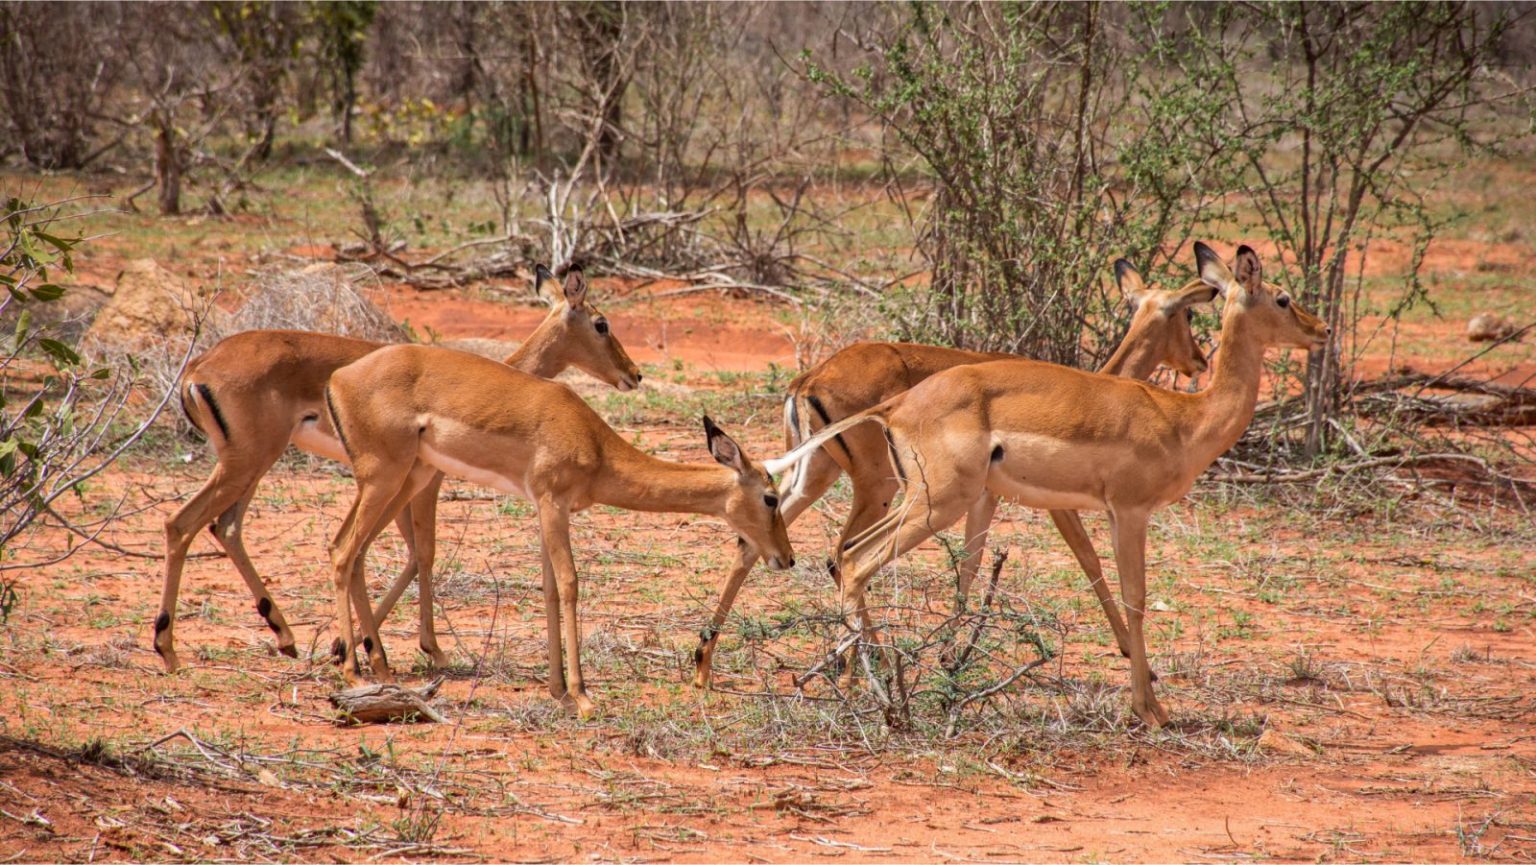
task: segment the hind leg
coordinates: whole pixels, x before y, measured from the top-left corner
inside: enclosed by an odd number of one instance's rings
[[[968,509],[965,526],[964,555],[957,569],[956,591],[957,595],[956,610],[961,613],[965,609],[970,588],[978,571],[998,502],[997,497],[990,492],[986,492]]]
[[[851,547],[854,540],[889,514],[892,502],[900,492],[901,484],[888,460],[882,460],[880,466],[871,467],[866,464],[855,465],[848,473],[853,489],[852,502],[848,518],[838,538],[837,549],[839,555]]]
[[[412,580],[419,579],[418,601],[420,609],[419,647],[429,657],[432,668],[446,667],[448,657],[438,648],[433,617],[433,587],[431,572],[435,558],[435,538],[436,508],[444,475],[434,470],[433,475],[394,520],[410,551],[406,565],[374,610],[374,618],[382,623]]]
[[[1077,513],[1072,511],[1053,511],[1049,512],[1053,522],[1073,553],[1090,582],[1090,586],[1094,592],[1114,633],[1119,649],[1124,657],[1131,658],[1131,647],[1126,625],[1121,616],[1117,605],[1103,575],[1101,561]]]
[[[358,659],[355,649],[360,643],[376,677],[383,681],[389,681],[390,672],[366,590],[363,568],[366,551],[376,536],[405,506],[417,490],[413,485],[413,463],[390,462],[382,464],[365,474],[354,466],[359,486],[358,495],[331,545],[331,555],[337,607],[337,629],[342,638],[341,658],[354,660],[345,669],[350,680]],[[361,641],[353,640],[352,613],[356,614],[360,625]]]
[[[153,646],[162,659],[168,673],[176,671],[180,665],[174,646],[174,626],[180,583],[188,551],[199,530],[206,526],[213,526],[217,518],[233,508],[246,497],[282,452],[283,442],[277,447],[246,455],[220,454],[219,461],[203,487],[165,523],[166,552],[165,577],[160,608],[154,621]],[[249,573],[254,577],[256,572],[252,566]]]
[[[868,610],[866,594],[868,583],[881,568],[955,522],[976,502],[975,491],[981,487],[981,475],[971,479],[963,476],[950,477],[939,486],[913,487],[901,510],[891,514],[864,533],[846,553],[847,571],[843,578],[842,591],[844,609],[854,614],[860,634],[866,642],[878,645],[878,634]],[[845,689],[851,686],[854,663],[845,664],[839,685]]]
[[[235,505],[225,510],[210,528],[211,533],[232,561],[256,600],[256,609],[276,636],[278,652],[292,658],[298,657],[294,637],[285,619],[256,570],[243,545],[243,521],[255,491],[254,483]]]

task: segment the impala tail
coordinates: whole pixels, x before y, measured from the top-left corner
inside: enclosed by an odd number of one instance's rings
[[[834,439],[848,429],[870,421],[878,422],[883,428],[887,426],[885,412],[893,405],[891,400],[824,427],[811,436],[801,436],[802,430],[796,430],[796,438],[802,439],[790,451],[781,457],[765,460],[762,465],[770,474],[777,475],[787,469],[794,469],[795,473],[788,488],[792,489],[799,479],[800,465],[827,442]]]
[[[184,380],[179,396],[181,408],[191,425],[206,437],[211,437],[211,432],[206,423],[211,419],[221,437],[227,442],[230,437],[228,426],[223,414],[208,385],[190,380]]]

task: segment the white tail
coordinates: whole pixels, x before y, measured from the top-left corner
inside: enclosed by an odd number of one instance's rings
[[[847,429],[872,420],[885,427],[886,423],[883,412],[887,404],[883,403],[823,428],[808,438],[804,439],[787,453],[780,457],[763,460],[763,467],[772,475],[781,474],[785,469],[795,468],[823,445]]]

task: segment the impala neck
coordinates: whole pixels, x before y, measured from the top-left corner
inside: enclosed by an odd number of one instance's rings
[[[553,330],[541,324],[504,362],[513,368],[541,378],[552,378],[562,372],[569,364],[560,351],[560,343],[552,335]]]
[[[1109,359],[1098,371],[1105,374],[1140,380],[1148,380],[1159,366],[1161,358],[1155,341],[1143,338],[1133,330],[1129,332]]]
[[[1195,445],[1208,465],[1233,446],[1250,424],[1254,417],[1267,344],[1252,333],[1252,325],[1239,309],[1231,309],[1224,320],[1219,350],[1216,354],[1210,387],[1196,396],[1202,409],[1196,429]]]
[[[595,485],[594,500],[600,503],[635,511],[697,514],[723,516],[729,496],[737,485],[737,476],[733,470],[716,465],[676,463],[657,459],[617,439],[622,446],[615,449],[606,462],[607,471],[603,482]]]

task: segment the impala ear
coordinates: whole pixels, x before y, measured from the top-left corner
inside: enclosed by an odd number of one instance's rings
[[[1263,289],[1262,276],[1262,266],[1256,252],[1247,245],[1242,245],[1238,248],[1234,264],[1234,271],[1238,282],[1249,292],[1257,292]]]
[[[579,309],[583,306],[588,290],[588,284],[582,268],[579,264],[571,264],[567,269],[563,287],[564,297],[569,307],[574,310]]]
[[[1231,271],[1215,251],[1202,242],[1196,241],[1194,247],[1199,279],[1222,294],[1226,294],[1228,289],[1236,285],[1236,280]]]
[[[1118,258],[1113,263],[1113,271],[1118,285],[1126,299],[1133,306],[1138,306],[1144,297],[1146,290],[1144,282],[1140,274],[1131,262],[1124,258]]]
[[[706,415],[702,418],[706,436],[708,449],[718,463],[741,474],[747,473],[750,467],[748,460],[738,444],[728,435],[716,426],[710,417]]]
[[[1196,282],[1175,293],[1172,299],[1165,307],[1165,311],[1171,315],[1181,309],[1186,309],[1190,307],[1211,302],[1221,294],[1219,290],[1202,282]]]
[[[535,265],[534,278],[534,294],[547,304],[552,304],[554,300],[549,293],[549,285],[555,281],[555,277],[548,267],[540,263]]]

